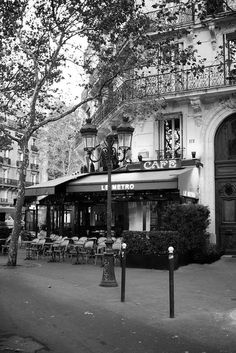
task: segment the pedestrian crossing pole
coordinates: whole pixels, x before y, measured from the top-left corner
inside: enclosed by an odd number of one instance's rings
[[[169,302],[170,318],[174,318],[174,249],[171,245],[168,249],[169,270]]]

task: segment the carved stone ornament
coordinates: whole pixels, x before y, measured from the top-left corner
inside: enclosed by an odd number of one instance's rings
[[[190,98],[190,103],[192,107],[193,111],[193,118],[197,127],[201,126],[203,124],[202,111],[202,107],[201,102],[199,97],[194,97],[196,98]]]
[[[236,195],[236,186],[235,184],[227,183],[225,184],[223,184],[219,190],[219,194],[222,196],[229,197],[235,197]]]
[[[230,96],[224,97],[220,99],[220,103],[224,108],[229,109],[236,109],[236,94],[231,94]]]

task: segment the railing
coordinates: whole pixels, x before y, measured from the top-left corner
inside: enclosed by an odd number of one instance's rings
[[[17,186],[18,184],[18,180],[5,178],[0,178],[0,184],[4,185]]]
[[[38,147],[32,144],[31,146],[31,150],[35,152],[38,152]]]
[[[3,157],[2,163],[4,164],[11,165],[11,159],[7,157]]]
[[[18,180],[5,178],[0,178],[0,185],[14,186],[18,186],[18,182],[19,182]],[[25,186],[30,186],[35,184],[32,182],[26,181],[25,184]]]
[[[196,18],[195,12],[197,12],[194,6],[194,1],[191,7],[183,6],[165,7],[163,10],[163,15],[160,19],[160,10],[151,11],[146,14],[150,20],[149,31],[153,31],[158,30],[162,31],[171,26],[184,26],[193,22],[195,22],[195,16]],[[207,15],[212,15],[213,12],[214,15],[219,14],[223,12],[230,12],[236,10],[236,4],[235,0],[225,0],[220,2],[218,1],[215,5],[212,0],[207,0],[206,3],[206,7]]]
[[[0,203],[5,204],[7,204],[9,202],[7,198],[0,198]]]
[[[221,87],[236,85],[236,75],[233,74],[233,70],[229,70],[227,65],[220,65],[207,66],[200,72],[194,74],[191,70],[183,70],[176,73],[167,73],[158,75],[154,75],[136,79],[127,80],[115,91],[114,91],[112,96],[98,108],[97,112],[93,115],[93,122],[99,126],[108,114],[112,112],[116,108],[121,105],[129,102],[133,100],[163,96],[179,93],[183,93]],[[236,64],[235,64],[230,66],[233,68]]]
[[[39,165],[37,164],[31,163],[30,166],[31,169],[38,170],[39,169]]]
[[[192,8],[183,7],[180,8],[176,6],[175,7],[171,7],[165,8],[165,12],[168,12],[168,14],[162,16],[163,20],[159,18],[160,14],[160,10],[156,11],[148,12],[147,15],[150,21],[149,30],[147,31],[154,31],[159,29],[161,32],[170,26],[183,26],[190,23],[194,22],[194,14],[195,16],[194,6],[190,7]]]
[[[170,149],[156,150],[157,158],[157,160],[161,160],[178,159],[184,159],[185,157],[185,152],[186,152],[185,148],[177,148],[173,149]]]
[[[35,183],[27,181],[25,183],[26,188],[28,186],[36,185],[35,184]]]

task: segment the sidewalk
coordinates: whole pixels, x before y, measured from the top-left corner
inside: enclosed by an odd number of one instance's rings
[[[125,302],[121,304],[120,295],[121,270],[119,266],[115,267],[116,277],[119,287],[107,288],[99,286],[102,278],[102,268],[98,265],[89,264],[85,265],[73,265],[68,259],[63,263],[48,263],[45,259],[39,260],[24,260],[25,252],[22,248],[18,255],[18,265],[14,272],[19,274],[22,280],[31,285],[53,291],[53,295],[59,297],[67,296],[72,299],[75,295],[94,306],[98,306],[102,309],[107,310],[127,319],[134,320],[153,328],[162,327],[174,339],[181,337],[191,338],[193,340],[201,340],[201,344],[209,346],[212,340],[219,348],[219,352],[227,352],[232,353],[236,352],[236,294],[236,258],[226,257],[210,265],[203,265],[193,264],[179,268],[174,274],[175,294],[175,318],[169,319],[169,271],[126,268],[126,285]],[[0,256],[0,270],[6,265],[7,256]],[[87,307],[85,311],[88,315],[92,314]]]

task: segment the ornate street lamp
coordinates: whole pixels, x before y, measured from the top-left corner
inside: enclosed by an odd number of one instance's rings
[[[115,134],[114,130],[106,136],[104,143],[105,146],[101,148],[99,155],[96,159],[93,155],[93,153],[100,145],[96,145],[97,128],[91,123],[91,119],[87,119],[85,124],[80,131],[83,138],[85,146],[84,149],[88,154],[89,158],[92,162],[98,162],[104,154],[106,162],[108,177],[107,200],[107,226],[106,249],[104,256],[103,278],[99,286],[114,287],[118,285],[115,277],[114,266],[114,255],[112,247],[113,241],[111,235],[112,211],[111,200],[112,202],[111,193],[111,173],[113,165],[113,160],[116,159],[121,162],[125,159],[127,151],[131,149],[131,145],[134,128],[130,124],[127,117],[123,117],[123,121],[122,124],[118,126]]]

